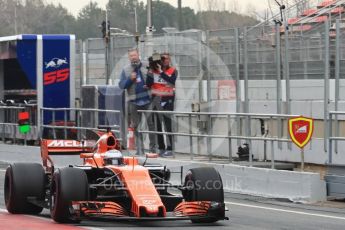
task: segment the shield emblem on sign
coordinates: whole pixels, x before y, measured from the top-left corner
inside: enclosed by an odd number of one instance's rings
[[[303,148],[310,140],[312,136],[313,130],[313,120],[314,119],[301,116],[301,117],[294,118],[290,118],[288,122],[289,133],[292,141],[300,148]]]

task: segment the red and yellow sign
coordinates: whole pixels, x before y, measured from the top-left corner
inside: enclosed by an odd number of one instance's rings
[[[310,140],[311,139],[314,127],[313,128],[314,123],[313,119],[301,116],[300,117],[294,118],[290,118],[288,122],[289,133],[292,140],[299,148],[303,148]]]

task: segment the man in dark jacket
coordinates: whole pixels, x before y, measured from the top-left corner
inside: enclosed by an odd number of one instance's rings
[[[148,75],[148,85],[151,89],[152,96],[152,106],[154,110],[167,111],[174,111],[175,91],[175,84],[178,74],[176,68],[171,65],[170,55],[167,53],[163,53],[161,56],[161,67],[159,64],[157,69],[150,71]],[[161,157],[167,157],[173,155],[172,148],[172,136],[168,134],[166,137],[166,144],[164,143],[164,135],[158,134],[158,143],[159,153]],[[162,121],[166,132],[172,132],[172,114],[158,114],[157,119],[157,131],[162,133]]]

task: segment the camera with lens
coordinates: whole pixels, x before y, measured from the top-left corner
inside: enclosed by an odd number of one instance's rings
[[[160,54],[156,52],[152,54],[153,55],[148,58],[149,63],[149,67],[147,68],[154,70],[158,70],[159,68],[158,64],[159,65],[162,65],[162,59]]]

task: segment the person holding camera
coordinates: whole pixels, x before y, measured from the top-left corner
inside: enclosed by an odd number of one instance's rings
[[[128,56],[130,64],[124,67],[121,73],[119,85],[120,88],[127,90],[128,106],[129,115],[130,127],[134,129],[135,136],[137,149],[137,155],[140,155],[140,150],[143,144],[140,140],[137,130],[137,126],[138,127],[142,118],[138,110],[151,110],[151,97],[150,90],[146,85],[148,70],[148,63],[142,62],[139,57],[138,49],[130,49],[128,52]],[[155,129],[153,117],[151,113],[144,113],[147,123],[149,131],[154,131]],[[156,152],[155,138],[154,134],[149,134],[149,143],[150,152]]]
[[[174,111],[175,91],[175,83],[178,75],[177,71],[175,67],[171,66],[171,62],[169,53],[164,53],[160,55],[160,58],[154,57],[158,54],[153,54],[150,61],[150,65],[147,85],[151,88],[152,98],[152,106],[154,110],[165,111]],[[161,157],[167,157],[173,155],[172,148],[172,135],[166,135],[167,142],[165,146],[164,138],[162,134],[157,134],[158,142],[159,153]],[[157,119],[157,131],[162,133],[162,122],[164,123],[165,131],[172,133],[172,114],[158,114]]]

